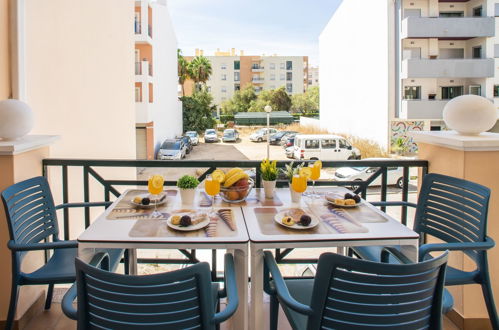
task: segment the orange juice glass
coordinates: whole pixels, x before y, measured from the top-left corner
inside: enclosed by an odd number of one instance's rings
[[[212,196],[212,208],[211,212],[214,213],[214,207],[215,197],[220,191],[220,181],[216,179],[215,180],[212,176],[208,176],[205,181],[205,191],[208,195]]]
[[[163,190],[164,182],[164,178],[160,175],[154,175],[148,179],[148,190],[151,195],[159,195]],[[159,199],[158,198],[154,204],[154,211],[151,216],[158,217],[162,214],[161,213],[157,211],[157,204]]]
[[[320,177],[320,172],[321,170],[319,166],[315,166],[315,163],[314,166],[311,167],[312,172],[311,179],[313,181],[318,180]]]
[[[295,192],[300,193],[302,193],[306,191],[307,185],[307,178],[304,176],[295,175],[292,179],[292,188]]]

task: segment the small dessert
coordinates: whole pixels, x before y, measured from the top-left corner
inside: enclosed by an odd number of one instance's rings
[[[175,215],[171,217],[171,223],[174,225],[180,225],[181,217],[182,216],[176,215]]]
[[[141,204],[142,202],[142,197],[138,196],[136,196],[133,200],[134,203],[137,204]]]
[[[180,219],[180,226],[185,227],[190,226],[192,223],[191,217],[187,215],[183,215]]]
[[[303,214],[300,218],[299,223],[300,225],[305,226],[309,226],[312,220],[310,216],[306,214]]]
[[[222,220],[228,225],[231,230],[236,231],[236,224],[234,219],[233,214],[231,209],[219,209],[218,212],[219,215]]]
[[[216,237],[217,235],[217,231],[218,217],[215,215],[211,215],[209,218],[210,220],[208,225],[205,230],[208,237]]]
[[[301,216],[306,213],[301,209],[299,208],[291,208],[293,209],[289,209],[286,213],[286,215],[292,217],[295,222],[299,222]]]
[[[361,199],[359,195],[357,194],[353,196],[353,200],[354,199],[356,203],[360,203],[361,201]]]
[[[355,205],[356,203],[354,199],[345,199],[344,201],[345,205]]]
[[[337,205],[345,205],[345,200],[343,199],[334,199],[334,203]]]
[[[288,226],[292,226],[296,223],[295,222],[292,217],[288,216],[284,216],[281,221],[282,221],[283,224]]]
[[[146,206],[150,204],[151,201],[150,200],[148,197],[144,197],[146,198],[142,198],[141,204],[143,205],[147,205]]]

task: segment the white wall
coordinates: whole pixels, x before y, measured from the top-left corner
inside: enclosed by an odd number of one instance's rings
[[[151,4],[153,15],[152,19],[153,27],[153,73],[154,77],[153,88],[153,95],[154,101],[152,105],[153,109],[155,153],[163,141],[168,138],[173,138],[182,134],[182,108],[181,103],[178,99],[177,44],[176,36],[166,2],[166,0],[160,0]]]
[[[390,55],[388,37],[389,14],[394,14],[387,1],[344,0],[319,37],[320,73],[321,96],[320,101],[320,118],[322,126],[332,132],[349,134],[373,140],[386,147],[388,143],[388,127],[392,104],[390,100],[389,86],[390,82],[389,78],[390,70],[388,64]]]

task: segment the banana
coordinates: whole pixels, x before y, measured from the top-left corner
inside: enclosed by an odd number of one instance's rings
[[[239,172],[230,176],[229,178],[225,180],[224,187],[227,188],[231,186],[241,179],[248,179],[249,177],[247,173],[240,171],[242,172]]]
[[[240,168],[233,168],[226,172],[225,174],[225,180],[229,179],[231,176],[239,172],[240,172],[244,171]]]

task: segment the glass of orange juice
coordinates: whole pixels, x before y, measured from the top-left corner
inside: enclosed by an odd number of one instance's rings
[[[294,175],[292,179],[291,186],[291,190],[292,202],[299,202],[302,193],[306,191],[307,187],[307,177],[302,175]]]
[[[220,181],[217,179],[213,178],[213,176],[208,176],[205,181],[205,191],[208,195],[212,196],[212,214],[214,211],[214,207],[215,197],[220,191]]]
[[[310,195],[314,198],[318,197],[318,196],[315,192],[315,181],[319,179],[320,177],[322,166],[322,162],[319,160],[315,162],[314,163],[311,167],[311,174],[310,179],[312,180],[313,184],[312,195]]]
[[[148,183],[148,192],[154,197],[154,210],[152,214],[153,217],[157,217],[161,216],[161,213],[157,211],[157,206],[159,199],[159,195],[163,190],[164,183],[164,179],[163,176],[159,175],[154,175],[149,178]]]

